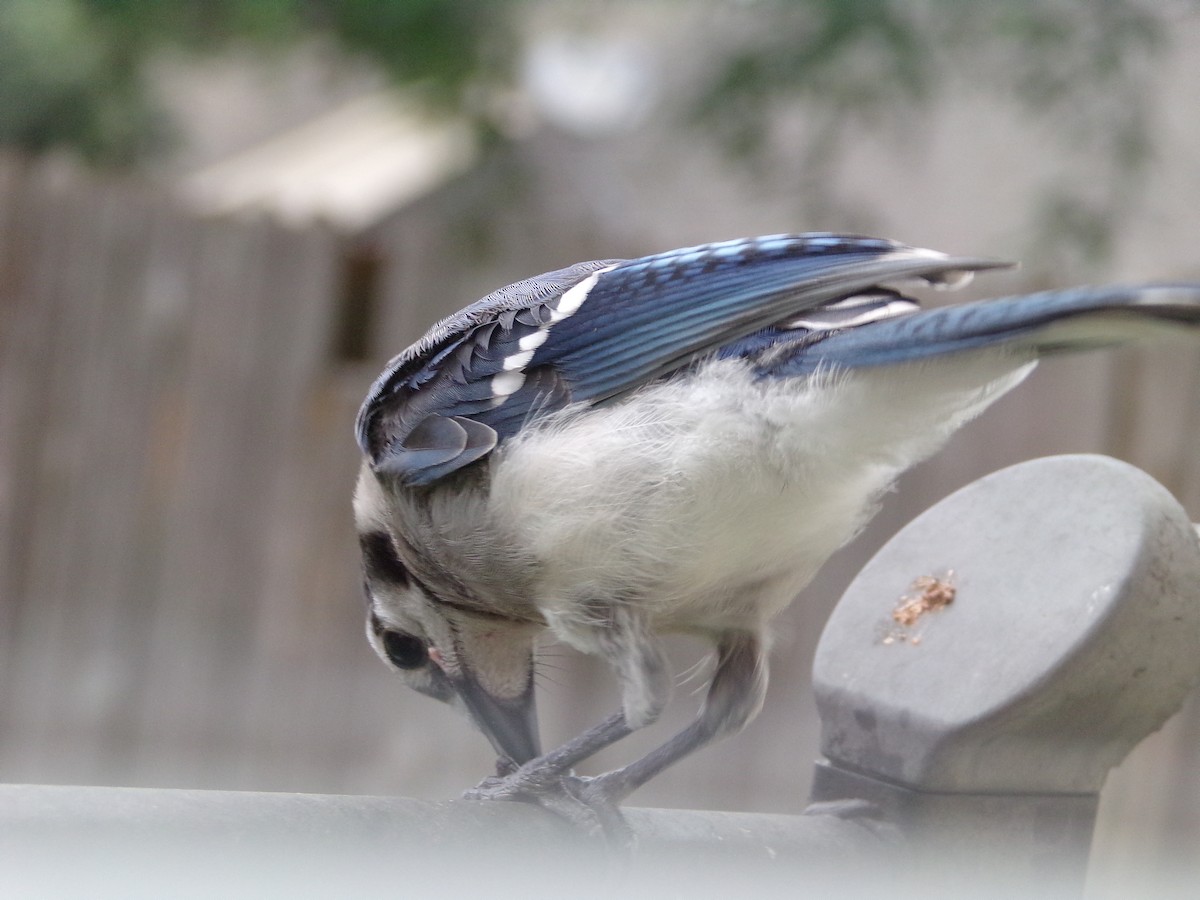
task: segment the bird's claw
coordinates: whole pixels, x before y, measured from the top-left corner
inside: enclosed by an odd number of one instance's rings
[[[543,766],[526,765],[518,768],[502,757],[497,763],[497,775],[485,777],[476,787],[465,792],[464,798],[470,800],[533,800],[554,791],[559,781],[565,777],[560,771]]]
[[[619,807],[618,803],[606,789],[607,782],[601,777],[592,778],[565,774],[560,780],[561,789],[575,800],[575,809],[586,810],[594,829],[602,833],[610,845],[624,849],[632,849],[635,842],[635,836]]]
[[[560,817],[586,834],[603,836],[610,845],[624,849],[632,846],[633,834],[618,806],[605,791],[603,778],[590,778],[544,769],[523,767],[505,777],[490,776],[464,794],[465,799],[479,801],[516,801],[534,804]]]

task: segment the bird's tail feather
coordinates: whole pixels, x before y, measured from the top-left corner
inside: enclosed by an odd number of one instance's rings
[[[990,300],[917,312],[837,332],[798,347],[797,352],[771,366],[772,376],[796,376],[831,367],[858,368],[897,364],[1003,344],[1035,356],[1090,349],[1175,333],[1200,335],[1200,284],[1164,284],[1158,285],[1087,287]]]

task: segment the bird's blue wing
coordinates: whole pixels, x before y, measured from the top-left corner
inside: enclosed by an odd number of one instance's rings
[[[992,260],[956,258],[883,240],[845,235],[813,234],[772,236],[703,245],[633,260],[584,263],[504,288],[435,326],[422,340],[394,360],[373,387],[358,417],[358,439],[377,471],[389,471],[411,485],[428,484],[486,455],[495,445],[538,416],[576,402],[598,403],[624,394],[771,325],[896,280],[917,277],[936,283],[951,283],[967,272],[1003,265]]]

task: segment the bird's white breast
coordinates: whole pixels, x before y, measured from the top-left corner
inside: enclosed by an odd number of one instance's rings
[[[1022,380],[1035,363],[993,350],[899,367],[820,374],[805,379],[755,380],[748,364],[732,360],[712,361],[691,376],[653,385],[620,403],[596,409],[565,411],[507,443],[494,463],[490,512],[522,551],[538,562],[533,599],[560,638],[579,645],[587,644],[584,600],[629,600],[650,611],[657,627],[704,631],[759,627],[786,606],[828,556],[860,530],[878,499],[900,472],[936,451],[952,432]]]

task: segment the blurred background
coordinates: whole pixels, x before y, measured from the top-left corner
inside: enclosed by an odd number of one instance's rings
[[[895,0],[479,2],[465,0],[0,0],[0,781],[455,796],[491,769],[488,745],[451,711],[403,689],[367,648],[349,499],[359,458],[351,428],[357,405],[380,368],[435,320],[500,285],[581,259],[635,256],[696,242],[780,231],[852,229],[956,253],[1021,259],[1022,269],[984,277],[956,300],[1086,281],[1200,278],[1200,2]],[[1104,452],[1132,462],[1162,481],[1200,521],[1200,351],[1184,346],[1054,360],[900,484],[866,534],[836,558],[779,622],[768,706],[748,731],[679,765],[636,794],[635,804],[787,812],[803,810],[818,736],[808,668],[824,618],[856,570],[894,530],[958,486],[1021,459],[1062,452]],[[1112,775],[1104,796],[1090,891],[1100,897],[1144,866],[1200,866],[1200,703],[1195,700]],[[549,645],[540,702],[548,746],[615,709],[616,690],[603,666]],[[701,677],[681,687],[667,722],[605,754],[595,766],[618,764],[649,747],[694,713]],[[705,650],[683,640],[673,647],[681,673]]]

